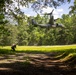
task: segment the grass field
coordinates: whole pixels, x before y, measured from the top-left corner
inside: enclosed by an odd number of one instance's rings
[[[0,46],[0,74],[3,75],[14,75],[12,74],[16,75],[18,74],[19,75],[23,75],[21,74],[26,75],[50,75],[51,72],[52,74],[53,75],[76,75],[76,45],[58,45],[54,46],[18,46],[16,47],[16,51],[12,51],[11,48],[11,46]]]
[[[40,52],[38,53],[42,52],[46,53],[47,52],[69,52],[67,53],[71,52],[69,53],[73,52],[76,53],[76,45],[59,45],[55,46],[17,46],[16,48],[16,52]],[[11,51],[11,46],[7,46],[1,47],[0,45],[0,54],[3,50],[4,53],[6,53],[10,51]]]
[[[70,59],[71,57],[73,57],[71,58],[76,57],[76,45],[58,45],[54,46],[18,46],[16,47],[16,51],[12,51],[11,48],[11,46],[7,46],[1,47],[0,45],[0,54],[9,54],[22,53],[30,53],[35,54],[48,53],[56,53],[56,57],[54,58],[58,59],[62,59],[62,60],[62,61],[66,61]],[[65,58],[63,59],[61,58]]]

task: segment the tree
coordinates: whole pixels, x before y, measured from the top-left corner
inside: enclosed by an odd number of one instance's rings
[[[59,36],[59,39],[58,42],[59,40],[63,41],[64,44],[69,44],[73,43],[75,34],[75,28],[76,28],[74,24],[75,22],[74,23],[75,17],[76,16],[72,16],[63,14],[62,17],[62,19],[58,19],[57,21],[64,24],[66,27],[66,29],[60,31],[59,34],[62,36]]]
[[[61,4],[66,2],[66,0],[0,0],[0,11],[4,12],[4,14],[8,15],[10,18],[11,16],[10,15],[12,15],[12,17],[16,18],[17,18],[18,14],[19,15],[25,14],[21,11],[21,7],[25,6],[26,7],[27,7],[29,3],[33,3],[32,6],[32,8],[36,11],[41,9],[47,6],[53,7],[52,6],[56,7],[60,5],[61,5]],[[67,2],[70,2],[72,0],[67,0]],[[42,4],[41,5],[41,3],[42,3]]]
[[[30,2],[34,4],[32,5],[35,5],[35,3],[40,5],[42,4],[38,2],[40,1],[38,0],[34,1],[36,0],[0,0],[1,1],[0,4],[0,12],[1,10],[0,15],[0,44],[4,43],[4,45],[9,45],[13,43],[18,42],[19,45],[48,45],[63,44],[67,44],[76,43],[75,40],[76,42],[76,25],[75,27],[76,21],[75,22],[76,17],[75,14],[71,15],[72,16],[67,15],[63,15],[62,18],[57,20],[58,24],[59,22],[65,25],[68,29],[64,30],[62,30],[60,28],[58,29],[48,29],[50,30],[43,29],[39,27],[35,28],[32,24],[31,26],[32,22],[31,24],[31,17],[25,17],[23,12],[20,9],[21,6],[28,6],[26,5]],[[39,0],[41,1],[43,2],[42,6],[43,6],[41,9],[46,7],[49,6],[51,7],[52,4],[52,7],[55,3],[56,2],[59,6],[59,4],[62,5],[60,4],[65,3],[65,0],[53,0],[51,1],[53,2],[48,2],[46,1],[50,1],[52,0]],[[34,17],[34,20],[35,18],[38,22],[39,23],[44,23],[44,24],[49,21],[47,15],[42,16],[42,18],[38,13],[37,17]],[[4,18],[5,18],[5,13],[7,17],[8,15],[9,20],[11,18],[15,20],[13,21],[17,20],[15,21],[19,24],[17,25],[16,26],[14,22],[14,25],[11,24],[7,22]],[[67,0],[67,2],[69,2],[72,0]],[[38,10],[39,12],[40,10],[40,6]],[[16,6],[13,5],[16,4]],[[6,40],[3,39],[8,39]],[[36,10],[35,8],[34,10]],[[60,29],[61,31],[60,33]]]
[[[70,15],[71,13],[76,14],[76,0],[74,0],[74,5],[73,5],[68,8],[71,8]]]
[[[70,2],[72,0],[38,0],[34,2],[32,6],[32,7],[35,11],[36,13],[39,9],[40,12],[42,12],[42,8],[46,8],[47,6],[56,8],[56,7],[61,5],[62,4],[67,2],[65,1]]]

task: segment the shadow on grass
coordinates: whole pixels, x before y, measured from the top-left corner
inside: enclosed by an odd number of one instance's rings
[[[34,60],[29,60],[35,62],[35,64],[32,64],[28,61],[19,61],[21,60],[20,56],[23,56],[21,55],[17,55],[15,56],[14,57],[14,58],[17,57],[16,59],[17,60],[13,62],[13,59],[12,62],[9,58],[8,62],[9,60],[10,62],[7,63],[6,59],[7,59],[6,57],[4,64],[3,62],[1,63],[0,61],[0,74],[3,75],[76,75],[76,69],[68,69],[67,71],[67,68],[63,68],[65,65],[53,62],[48,62],[52,59],[46,59],[45,61],[45,57],[43,61],[42,58],[38,57],[40,58],[37,57],[33,58],[35,57],[30,57]],[[60,51],[57,50],[56,52],[55,50],[52,52],[49,51],[49,52],[34,50],[29,50],[23,51],[25,50],[17,51],[13,51],[6,49],[0,49],[0,54],[4,54],[8,55],[13,54],[15,55],[15,53],[20,53],[35,54],[44,54],[45,52],[46,56],[52,57],[51,56],[50,52],[51,53],[54,55],[57,53],[58,56],[59,54],[64,53],[65,54],[63,54],[59,56],[59,58],[65,55],[66,54],[64,52],[66,52],[68,55],[70,52],[73,53],[75,52],[75,49],[71,49],[62,51],[58,50]],[[43,64],[48,64],[48,63],[52,66],[46,66]],[[26,60],[27,57],[23,58],[22,57],[22,60]],[[38,62],[38,66],[37,64]]]
[[[0,49],[0,54],[15,54],[16,52],[11,50],[5,49]]]
[[[57,66],[54,64],[55,65],[50,67],[38,66],[26,63],[28,64],[23,63],[25,62],[15,62],[13,63],[1,63],[0,66],[0,74],[3,75],[76,75],[76,70],[75,69],[71,70],[66,70],[65,68],[65,70],[58,66]]]

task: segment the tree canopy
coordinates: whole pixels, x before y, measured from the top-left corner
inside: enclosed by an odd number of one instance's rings
[[[46,6],[50,6],[51,8],[50,4],[55,7],[53,3],[55,1],[58,5],[58,6],[66,2],[66,1],[69,2],[72,0],[0,0],[0,45],[11,45],[13,43],[18,43],[20,45],[53,45],[68,44],[72,44],[76,43],[76,16],[75,14],[76,10],[76,5],[75,7],[76,3],[75,4],[76,0],[74,0],[74,5],[70,7],[73,9],[70,11],[74,11],[71,16],[69,15],[67,15],[63,14],[62,18],[57,19],[56,22],[61,23],[67,27],[67,29],[63,29],[59,28],[54,29],[52,28],[48,30],[44,28],[45,29],[43,29],[39,27],[34,27],[34,25],[32,25],[31,21],[31,17],[29,17],[26,15],[24,15],[24,14],[20,9],[21,6],[25,6],[25,7],[29,5],[28,3],[30,3],[31,1],[32,5],[32,9],[34,5],[38,3],[38,5],[41,5],[38,9],[39,11],[41,6],[45,8]],[[50,20],[48,19],[47,15],[41,16],[39,14],[35,17],[33,17],[37,22],[41,24],[44,23],[44,24]],[[14,23],[13,24],[9,22],[10,20],[11,20],[14,19]],[[15,21],[19,22],[18,23],[16,26]],[[7,18],[9,21],[8,21],[4,18],[6,18],[7,16]],[[43,1],[41,2],[39,4],[39,1]],[[37,8],[33,10],[37,11],[35,10],[37,10]],[[52,1],[50,2],[47,1]]]
[[[20,10],[20,7],[25,7],[23,6],[27,7],[29,3],[32,3],[32,6],[31,6],[35,11],[42,10],[40,9],[47,7],[45,6],[55,7],[55,8],[63,3],[67,2],[65,1],[69,2],[72,0],[0,0],[0,11],[4,12],[4,14],[8,14],[9,16],[12,15],[16,18],[17,18],[17,15],[22,14],[24,13]]]
[[[70,14],[71,13],[72,13],[76,14],[76,0],[74,0],[74,5],[69,7],[70,8],[71,8]]]
[[[51,7],[55,7],[56,8],[58,6],[62,5],[62,4],[67,2],[71,2],[71,0],[0,0],[0,17],[2,17],[1,15],[7,16],[9,18],[13,18],[18,21],[20,19],[18,18],[23,18],[24,11],[23,13],[20,8],[23,7],[28,7],[29,5],[30,2],[31,4],[31,6],[35,12],[40,11],[41,13],[42,9],[42,8],[46,8],[47,6]],[[73,10],[70,11],[74,12],[73,11],[75,12],[76,10],[75,11],[76,7],[76,1],[74,1],[74,6],[69,7]],[[4,18],[5,17],[3,17],[3,18]]]

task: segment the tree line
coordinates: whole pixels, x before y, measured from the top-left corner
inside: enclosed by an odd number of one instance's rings
[[[31,17],[27,17],[25,14],[25,19],[20,19],[22,18],[18,17],[19,23],[17,24],[13,23],[13,24],[9,22],[8,22],[4,24],[0,25],[0,30],[1,28],[0,33],[0,45],[10,45],[14,43],[17,43],[19,45],[62,45],[67,44],[65,45],[70,44],[75,44],[76,42],[76,32],[75,34],[76,30],[76,23],[75,18],[76,20],[76,15],[74,14],[70,16],[71,15],[67,15],[63,14],[62,18],[57,19],[56,21],[57,23],[61,23],[65,25],[66,27],[65,29],[59,28],[51,28],[47,29],[47,28],[36,27],[32,24],[31,19]],[[49,20],[47,16],[46,15],[42,16],[39,15],[39,13],[36,17],[32,17],[39,23],[44,23],[44,24],[48,22]]]
[[[33,3],[32,7],[37,13],[37,10],[41,10],[40,6],[42,1],[43,3],[43,7],[48,6],[48,1],[50,1],[49,4],[50,7],[53,7],[54,5],[55,8],[60,5],[64,3],[66,3],[66,0],[53,0],[51,3],[51,0],[36,0],[38,1],[32,0],[22,0],[24,1],[20,0],[1,0],[0,3],[0,45],[4,46],[5,45],[10,45],[14,43],[17,43],[19,45],[56,45],[71,44],[75,44],[76,42],[76,20],[75,22],[76,18],[76,0],[74,0],[74,5],[69,7],[71,8],[70,14],[65,15],[64,13],[62,16],[63,17],[56,20],[57,23],[61,23],[67,27],[64,29],[59,28],[55,28],[45,29],[47,28],[34,27],[34,26],[31,21],[31,16],[29,17],[25,15],[24,14],[20,9],[20,6],[26,6],[24,7],[28,6],[28,3]],[[49,20],[47,15],[41,16],[39,14],[35,17],[32,17],[39,23],[40,23],[44,24],[48,22]],[[72,1],[71,0],[67,0],[67,1],[68,2]],[[15,7],[15,3],[16,1],[17,5]],[[37,8],[35,8],[36,6],[37,4]]]

